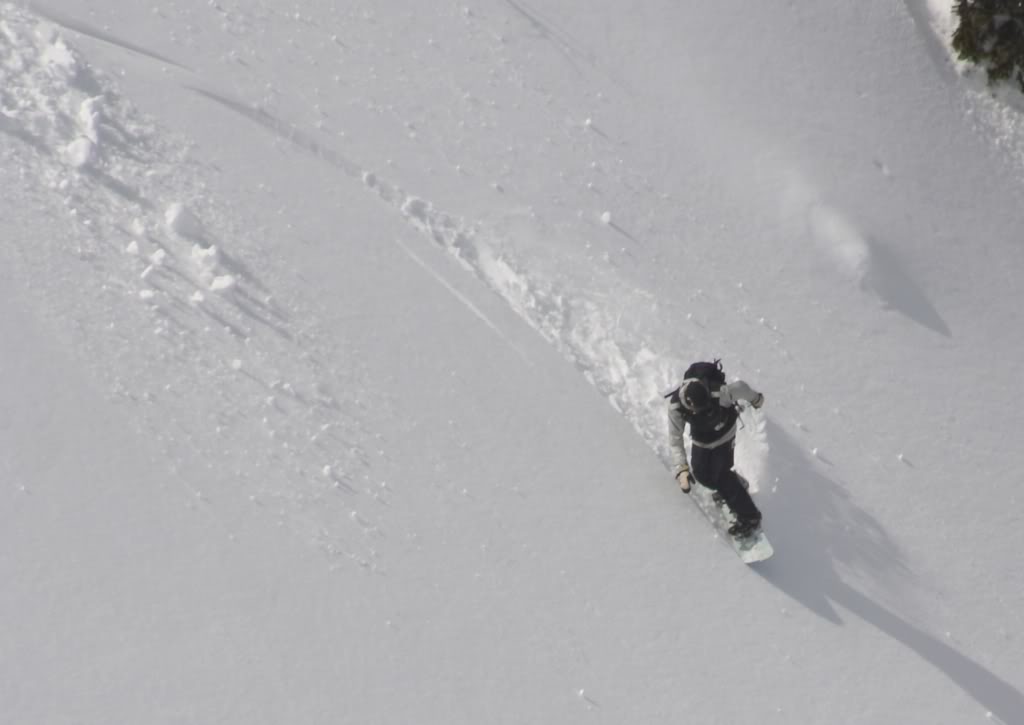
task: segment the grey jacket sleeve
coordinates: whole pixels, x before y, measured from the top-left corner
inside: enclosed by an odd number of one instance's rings
[[[728,407],[739,401],[744,401],[750,403],[754,403],[762,395],[742,380],[738,380],[722,386],[719,393],[720,404],[724,407]]]
[[[688,465],[684,440],[685,421],[680,411],[673,408],[670,403],[668,411],[668,430],[673,469],[673,476],[678,477],[679,473],[688,469]]]

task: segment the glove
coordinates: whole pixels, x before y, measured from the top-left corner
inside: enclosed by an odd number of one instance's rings
[[[764,403],[764,397],[763,393],[758,393],[754,400],[751,403],[752,407],[756,409],[760,409]]]
[[[688,467],[678,473],[676,478],[683,493],[689,494],[695,481]]]

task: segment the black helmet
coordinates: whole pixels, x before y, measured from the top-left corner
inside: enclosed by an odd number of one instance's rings
[[[711,397],[710,392],[705,382],[699,379],[690,379],[684,381],[680,388],[680,399],[685,407],[692,412],[697,413],[707,409],[711,403]]]

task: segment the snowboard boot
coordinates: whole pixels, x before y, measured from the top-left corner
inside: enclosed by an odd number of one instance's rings
[[[739,520],[728,529],[728,533],[735,538],[745,538],[751,536],[760,528],[761,518],[759,515],[758,517],[749,519],[743,519]]]

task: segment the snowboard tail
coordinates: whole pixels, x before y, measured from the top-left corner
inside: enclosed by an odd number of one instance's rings
[[[731,513],[726,505],[717,503],[712,499],[713,492],[697,483],[691,492],[690,496],[708,520],[730,543],[737,556],[748,565],[767,560],[773,555],[774,551],[770,542],[760,526],[753,532],[743,537],[736,537],[729,534],[728,530],[732,523]]]

